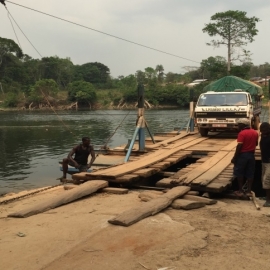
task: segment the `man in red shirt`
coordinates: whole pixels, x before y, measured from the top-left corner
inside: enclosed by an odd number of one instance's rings
[[[234,176],[237,177],[238,182],[239,190],[235,192],[235,195],[240,196],[244,195],[243,187],[245,178],[247,182],[247,187],[246,196],[252,196],[251,191],[254,176],[255,168],[255,149],[258,144],[258,133],[254,130],[250,128],[250,122],[247,118],[243,118],[238,120],[238,125],[239,133],[237,139],[237,145],[234,156],[231,162],[234,164]]]

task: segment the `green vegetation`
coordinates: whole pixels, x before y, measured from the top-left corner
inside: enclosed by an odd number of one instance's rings
[[[207,45],[211,45],[214,47],[218,47],[221,45],[225,45],[228,51],[227,68],[228,73],[232,72],[231,71],[231,61],[238,60],[243,56],[247,59],[251,54],[242,47],[246,46],[248,42],[254,42],[254,36],[257,35],[258,31],[256,28],[256,23],[259,22],[259,19],[255,17],[248,18],[246,15],[246,12],[229,10],[229,11],[217,13],[210,18],[212,22],[208,24],[203,28],[203,32],[207,33],[212,37],[218,36],[222,39],[213,40]],[[233,59],[232,56],[235,52],[235,48],[241,48],[243,52],[243,55],[237,55],[236,59]]]
[[[120,108],[125,104],[130,104],[134,106],[137,100],[137,83],[143,83],[145,90],[145,98],[151,105],[164,105],[186,107],[189,103],[189,89],[186,85],[196,79],[206,78],[210,81],[216,80],[227,75],[228,71],[232,75],[247,79],[254,77],[265,77],[270,74],[270,64],[266,63],[256,66],[249,60],[249,53],[243,49],[247,42],[252,42],[254,37],[257,33],[256,23],[260,20],[256,17],[248,18],[245,12],[237,11],[229,11],[221,13],[217,13],[211,17],[211,23],[205,25],[202,31],[208,33],[211,37],[220,36],[221,40],[212,40],[210,45],[217,47],[221,45],[228,46],[228,59],[221,56],[210,57],[202,60],[200,65],[196,69],[188,70],[183,74],[179,74],[168,71],[160,64],[155,67],[147,67],[143,70],[138,70],[133,74],[116,78],[110,77],[110,68],[101,63],[93,62],[75,66],[69,58],[62,59],[56,56],[34,59],[22,52],[20,48],[13,40],[0,38],[0,107],[35,108],[46,108],[50,105],[62,109],[75,102],[81,107],[101,108]],[[202,83],[192,88],[194,93],[195,99],[201,92],[206,83]],[[241,56],[235,56],[234,48],[242,48],[245,53]],[[265,84],[264,89],[265,96],[268,97],[268,88]]]

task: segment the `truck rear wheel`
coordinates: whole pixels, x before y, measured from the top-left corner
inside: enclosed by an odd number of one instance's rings
[[[199,131],[202,137],[207,137],[208,133],[209,130],[204,128],[199,128]]]

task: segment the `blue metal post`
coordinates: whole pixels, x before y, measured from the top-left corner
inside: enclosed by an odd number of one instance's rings
[[[140,126],[139,135],[139,151],[144,151],[145,149],[145,128],[144,111],[144,88],[143,84],[139,84],[138,87],[138,117],[142,117],[142,121]]]
[[[189,128],[190,132],[194,132],[194,103],[192,100],[190,103],[190,117]]]
[[[128,151],[125,158],[125,162],[127,162],[128,161],[133,147],[137,136],[140,129],[141,124],[143,120],[141,116],[138,120],[136,128],[134,133],[133,136],[131,143],[130,143]]]

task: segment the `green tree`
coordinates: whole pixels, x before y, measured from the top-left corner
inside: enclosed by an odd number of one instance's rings
[[[92,63],[87,63],[80,66],[78,65],[74,67],[74,80],[76,81],[83,80],[90,83],[100,86],[101,86],[107,83],[110,78],[110,71],[108,67],[103,64],[96,62]]]
[[[137,82],[140,83],[144,84],[145,82],[145,76],[146,78],[145,74],[146,73],[140,70],[137,70],[135,74],[136,79],[137,77]]]
[[[91,83],[83,81],[74,81],[68,85],[68,97],[70,101],[76,101],[80,104],[82,105],[89,104],[89,105],[95,102],[97,97],[96,94],[94,86]]]
[[[163,81],[164,77],[164,69],[163,65],[157,65],[155,70],[158,74],[158,81],[161,82]]]
[[[30,95],[28,99],[30,103],[31,102],[32,102],[36,104],[47,104],[49,100],[50,103],[54,101],[54,98],[58,92],[59,89],[57,84],[54,80],[50,79],[44,79],[36,82],[34,86],[30,88]]]
[[[231,73],[235,76],[240,77],[247,80],[250,78],[250,72],[252,64],[253,63],[244,63],[241,65],[233,65],[231,68]]]
[[[43,79],[52,79],[56,81],[59,87],[64,88],[72,81],[74,69],[73,68],[73,64],[69,58],[63,59],[62,59],[57,56],[53,56],[55,57],[46,57],[42,58],[38,66],[39,70],[40,68],[40,73]]]
[[[12,40],[10,39],[1,38],[0,36],[0,65],[2,64],[3,60],[4,57],[9,55],[12,54],[19,58],[21,58],[23,55],[21,48]]]
[[[218,79],[224,76],[226,76],[226,60],[225,58],[220,56],[215,56],[217,57],[210,57],[204,60],[202,60],[200,68],[201,69],[203,74],[204,74],[203,77],[209,79],[209,80],[213,80]]]
[[[147,79],[150,80],[156,77],[156,72],[153,68],[149,67],[148,67],[146,68],[145,69],[145,74]]]
[[[231,66],[232,56],[235,52],[235,49],[238,48],[242,49],[246,57],[249,52],[248,52],[243,49],[243,46],[246,46],[250,41],[250,43],[254,41],[254,36],[256,36],[258,32],[256,28],[256,24],[260,20],[256,17],[247,17],[246,12],[242,11],[238,11],[229,10],[229,11],[217,13],[211,17],[211,22],[208,24],[206,24],[202,31],[208,33],[210,37],[220,36],[220,39],[213,40],[206,45],[210,45],[214,47],[218,47],[221,45],[225,45],[227,48],[227,70],[229,74],[231,70]]]

